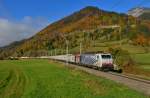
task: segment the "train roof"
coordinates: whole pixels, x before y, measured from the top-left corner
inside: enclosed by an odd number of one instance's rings
[[[98,51],[96,52],[85,52],[81,54],[111,54],[103,51]],[[78,53],[74,53],[76,54],[80,54],[79,51]]]
[[[110,53],[102,51],[98,51],[96,52],[87,52],[82,54],[110,54]]]
[[[83,53],[85,54],[80,54],[83,55],[111,55],[111,53]]]

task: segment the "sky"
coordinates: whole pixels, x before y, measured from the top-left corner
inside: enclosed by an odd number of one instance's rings
[[[60,19],[73,13],[74,12],[79,10],[87,6],[95,6],[100,8],[101,9],[109,11],[114,11],[120,13],[125,13],[130,9],[134,7],[140,6],[145,7],[150,7],[150,0],[0,0],[0,47],[6,45],[7,45],[14,41],[18,41],[23,39],[28,38],[34,35],[39,31],[45,27],[49,24],[54,22]]]

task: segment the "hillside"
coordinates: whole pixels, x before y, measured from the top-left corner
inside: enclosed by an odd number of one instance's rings
[[[98,9],[97,7],[93,7],[89,6],[85,8],[84,8],[79,11],[76,12],[71,15],[51,24],[39,32],[34,36],[28,39],[15,43],[10,44],[10,45],[0,49],[0,57],[1,59],[6,57],[13,56],[36,56],[47,55],[52,51],[56,49],[59,50],[65,50],[66,44],[66,39],[69,40],[69,48],[74,49],[75,49],[75,51],[71,53],[79,52],[76,48],[80,45],[79,44],[82,39],[83,45],[84,48],[93,46],[92,45],[92,41],[93,43],[95,40],[95,45],[97,40],[98,44],[99,42],[110,41],[116,41],[126,39],[135,39],[137,43],[131,42],[135,44],[145,45],[149,44],[147,39],[149,39],[150,23],[149,21],[144,22],[135,18],[131,16],[128,16],[124,14],[119,14],[114,12],[110,12]],[[141,44],[141,40],[137,38],[138,33],[139,34],[143,35],[144,40]],[[110,27],[116,25],[120,27],[118,28],[112,28]],[[103,26],[110,26],[109,28],[100,28]]]
[[[144,13],[139,17],[142,19],[146,20],[150,20],[150,12],[148,13]]]

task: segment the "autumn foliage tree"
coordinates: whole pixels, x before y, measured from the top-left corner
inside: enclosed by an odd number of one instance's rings
[[[144,34],[137,34],[137,35],[135,39],[135,43],[138,45],[144,46],[147,45],[147,39]]]

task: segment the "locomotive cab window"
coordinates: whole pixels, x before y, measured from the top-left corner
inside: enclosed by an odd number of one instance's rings
[[[105,59],[111,59],[111,55],[102,55],[102,58]]]

